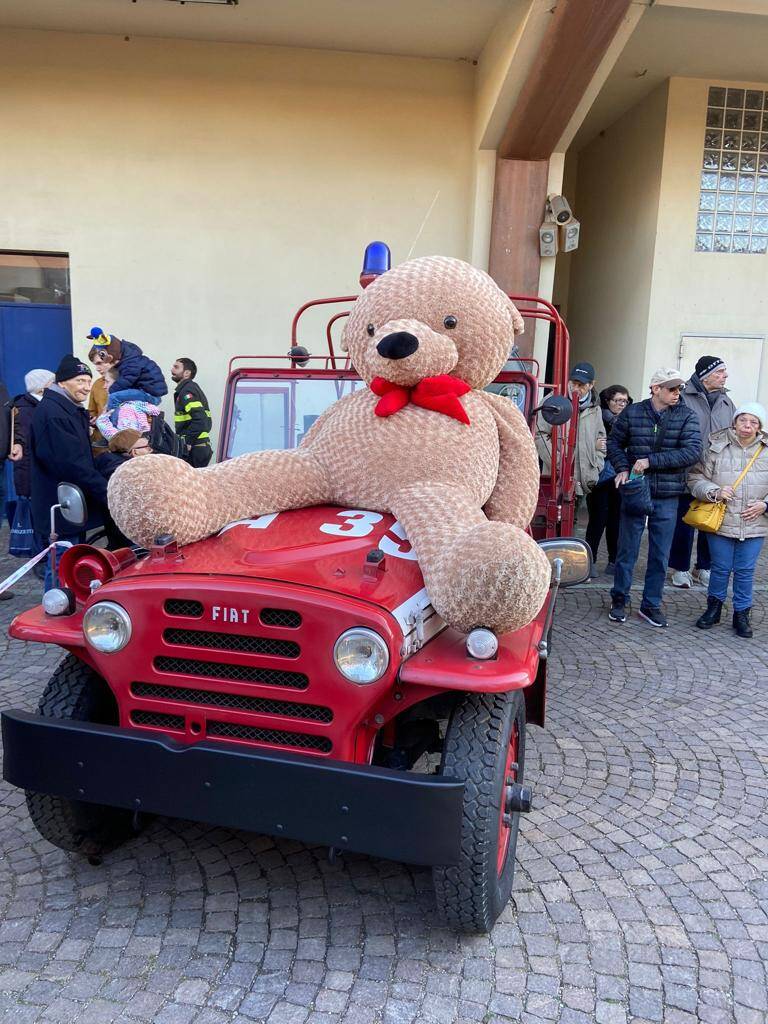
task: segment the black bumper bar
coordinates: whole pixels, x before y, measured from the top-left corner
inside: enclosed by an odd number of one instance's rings
[[[91,802],[331,846],[413,864],[454,864],[458,861],[464,783],[459,780],[277,752],[267,753],[206,740],[186,747],[167,737],[120,728],[49,718],[14,710],[2,713],[3,776],[10,784],[24,789]]]

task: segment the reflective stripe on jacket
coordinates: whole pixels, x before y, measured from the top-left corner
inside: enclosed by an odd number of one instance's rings
[[[210,432],[212,425],[212,419],[207,399],[199,385],[193,380],[185,380],[178,385],[174,395],[174,416],[175,428],[177,435],[182,436],[189,446],[199,443],[210,443]]]

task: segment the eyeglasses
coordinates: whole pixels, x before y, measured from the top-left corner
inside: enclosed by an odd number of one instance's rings
[[[629,400],[626,398],[613,397],[615,398],[610,399],[610,404],[616,404],[620,405],[625,406],[629,404]]]
[[[130,449],[131,453],[133,453],[147,450],[150,447],[148,443],[138,444]]]

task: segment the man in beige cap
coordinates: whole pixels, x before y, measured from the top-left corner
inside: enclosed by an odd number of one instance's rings
[[[632,578],[646,521],[648,525],[648,561],[639,615],[654,627],[666,627],[668,623],[661,606],[669,553],[676,522],[679,495],[686,492],[686,470],[698,460],[701,442],[697,417],[694,411],[680,402],[680,394],[685,382],[676,369],[660,368],[650,378],[650,398],[626,407],[616,419],[608,441],[607,455],[617,472],[615,483],[620,489],[629,482],[643,478],[647,481],[647,508],[634,508],[628,491],[623,496],[619,527],[618,547],[609,620],[616,622],[626,622]]]

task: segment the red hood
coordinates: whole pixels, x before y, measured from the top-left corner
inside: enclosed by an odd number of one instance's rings
[[[428,603],[419,566],[399,524],[392,515],[359,510],[342,510],[334,506],[316,506],[239,522],[224,528],[219,534],[181,549],[180,555],[159,560],[149,556],[118,575],[121,581],[160,574],[234,576],[277,581],[320,589],[371,602],[405,620],[416,607],[425,607]],[[366,567],[366,556],[377,547],[384,552],[383,568]]]

